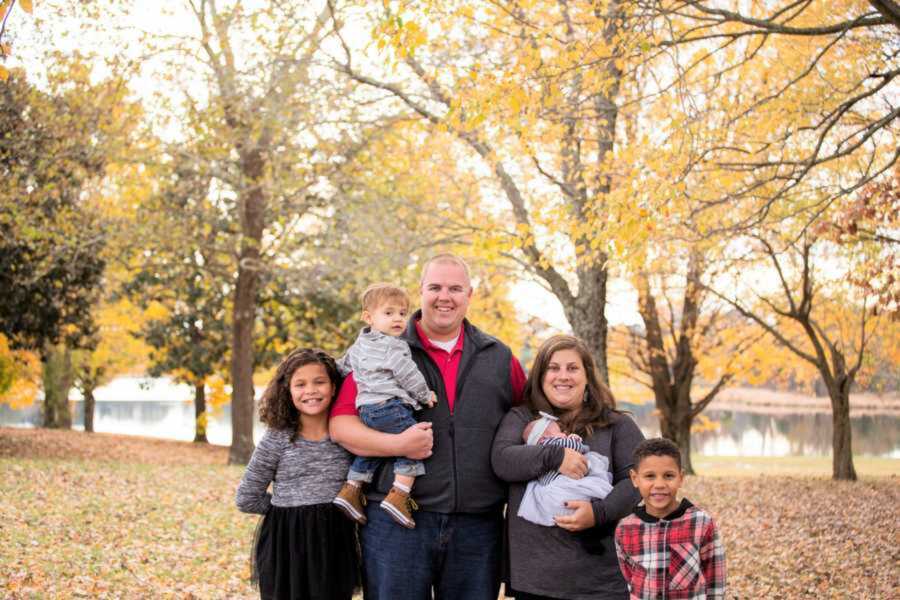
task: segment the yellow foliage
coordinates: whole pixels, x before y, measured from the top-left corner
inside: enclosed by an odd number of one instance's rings
[[[226,390],[225,381],[223,377],[219,375],[214,375],[206,379],[206,385],[210,388],[206,396],[207,406],[212,410],[213,414],[217,414],[221,408],[230,402],[230,395]]]
[[[691,434],[697,433],[710,432],[718,431],[720,428],[720,423],[711,419],[706,414],[699,414],[693,421],[691,425]]]
[[[93,381],[95,385],[100,385],[118,375],[134,371],[146,363],[151,350],[136,334],[146,320],[140,309],[127,299],[123,298],[113,302],[104,302],[97,308],[95,317],[100,341],[93,350],[76,352],[75,361],[77,366],[92,376],[102,373],[101,379]]]
[[[8,383],[8,388],[0,391],[0,404],[6,404],[14,409],[20,409],[31,405],[36,399],[40,389],[41,365],[39,357],[32,352],[11,350],[5,336],[0,333],[0,382]]]
[[[195,431],[197,435],[201,436],[205,435],[209,419],[208,415],[208,411],[203,411],[196,417],[195,422]]]
[[[153,300],[144,311],[143,317],[149,321],[158,320],[162,320],[168,317],[170,313],[169,309],[162,303]]]

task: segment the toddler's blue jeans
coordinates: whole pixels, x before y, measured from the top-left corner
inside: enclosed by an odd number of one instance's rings
[[[393,398],[378,404],[360,406],[358,410],[360,419],[364,424],[373,429],[387,433],[399,433],[416,424],[412,407],[397,398]],[[385,460],[394,460],[394,474],[412,476],[417,476],[425,474],[425,468],[422,461],[409,459],[405,457],[397,457],[392,459],[381,457],[365,457],[357,456],[353,461],[350,468],[348,479],[352,481],[360,481],[370,483],[378,466]]]

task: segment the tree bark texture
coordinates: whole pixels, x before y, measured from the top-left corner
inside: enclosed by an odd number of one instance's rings
[[[206,431],[208,421],[206,413],[205,384],[202,382],[195,385],[195,396],[194,400],[195,410],[195,436],[193,441],[196,443],[208,443]]]
[[[72,424],[71,413],[68,400],[68,395],[73,383],[73,370],[70,353],[63,343],[46,345],[43,354],[43,371],[42,375],[44,392],[44,399],[42,415],[42,426],[48,428],[70,429]]]
[[[578,296],[563,304],[565,314],[572,327],[574,334],[585,342],[595,359],[600,378],[608,387],[609,377],[607,351],[608,324],[605,314],[608,272],[604,267],[595,266],[581,270],[579,274],[579,291]]]
[[[94,422],[95,398],[93,394],[94,388],[92,387],[86,387],[83,392],[83,401],[84,415],[83,419],[84,425],[84,431],[90,433],[94,432]]]
[[[262,151],[257,147],[241,151],[241,169],[245,184],[241,191],[239,205],[242,234],[240,249],[237,281],[234,296],[232,333],[233,337],[231,375],[233,388],[232,395],[232,442],[228,459],[231,464],[247,464],[254,450],[253,433],[254,392],[252,377],[254,368],[253,335],[257,305],[257,297],[260,280],[260,249],[263,231],[266,200],[262,184],[265,161]]]
[[[692,464],[691,455],[691,428],[693,420],[690,414],[690,410],[684,411],[678,407],[666,417],[660,410],[660,429],[662,437],[670,440],[678,446],[682,457],[682,467],[685,474],[695,474]],[[671,402],[670,398],[665,398],[663,404]],[[661,403],[657,398],[657,408]]]
[[[830,378],[827,382],[832,408],[833,434],[832,439],[833,467],[833,479],[856,481],[857,477],[853,461],[852,446],[852,433],[850,415],[849,395],[852,379],[844,373],[835,378]]]

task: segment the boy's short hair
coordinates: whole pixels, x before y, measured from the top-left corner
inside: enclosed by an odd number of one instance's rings
[[[361,296],[362,309],[365,311],[371,311],[376,309],[389,300],[395,300],[400,302],[402,306],[408,309],[410,305],[410,300],[408,295],[405,290],[396,286],[385,283],[377,283],[368,286]]]
[[[677,445],[670,440],[663,438],[651,438],[645,440],[638,444],[633,453],[634,469],[638,471],[641,461],[650,456],[668,456],[674,459],[680,471],[682,468],[682,462],[681,453]]]

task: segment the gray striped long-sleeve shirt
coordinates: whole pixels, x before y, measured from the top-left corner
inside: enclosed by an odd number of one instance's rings
[[[344,449],[327,438],[320,441],[311,441],[298,437],[291,442],[291,431],[270,429],[264,434],[253,454],[237,490],[236,503],[239,510],[249,513],[266,514],[271,506],[288,507],[325,503],[331,503],[345,480],[352,456]],[[266,491],[272,482],[272,493]]]
[[[338,360],[338,365],[343,375],[353,372],[358,389],[355,407],[381,403],[396,397],[418,410],[430,398],[430,391],[424,378],[412,359],[408,344],[404,339],[387,335],[367,326],[362,330],[357,339],[344,356]]]

